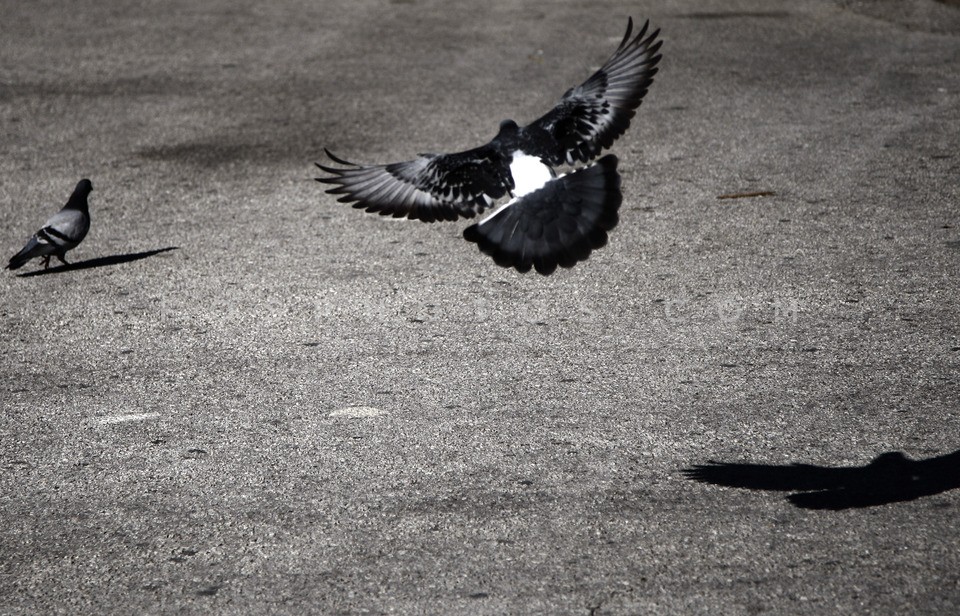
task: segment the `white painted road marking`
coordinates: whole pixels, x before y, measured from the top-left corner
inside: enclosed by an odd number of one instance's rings
[[[351,407],[345,407],[332,411],[329,416],[332,417],[346,417],[357,418],[374,417],[389,414],[385,411],[374,407],[364,406],[355,406]]]
[[[102,417],[97,420],[99,424],[103,425],[108,424],[112,424],[135,421],[143,421],[160,417],[160,413],[140,413],[138,414],[131,414],[115,415]]]

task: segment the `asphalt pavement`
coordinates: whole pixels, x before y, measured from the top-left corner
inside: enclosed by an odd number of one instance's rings
[[[960,606],[960,6],[928,0],[452,2],[438,0],[77,2],[5,2],[0,23],[0,246],[12,256],[84,177],[92,179],[91,230],[65,266],[0,273],[0,614],[952,614]],[[548,277],[502,269],[460,236],[467,222],[425,224],[379,217],[336,202],[314,178],[325,148],[354,161],[382,163],[481,145],[495,135],[501,119],[531,122],[602,64],[619,42],[629,16],[663,29],[661,68],[629,131],[613,145],[624,184],[620,224],[588,261]]]

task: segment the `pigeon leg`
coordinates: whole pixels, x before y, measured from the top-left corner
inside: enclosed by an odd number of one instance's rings
[[[49,268],[49,265],[50,255],[45,255],[42,259],[42,263],[45,270]]]
[[[65,265],[69,265],[65,258],[65,254],[57,254],[55,255],[60,262]]]

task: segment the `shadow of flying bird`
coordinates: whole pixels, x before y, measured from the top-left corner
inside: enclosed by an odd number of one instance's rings
[[[473,218],[506,197],[511,199],[485,219],[463,231],[465,239],[475,243],[499,265],[547,275],[559,267],[571,267],[607,242],[607,233],[616,226],[622,199],[617,157],[609,154],[589,164],[627,130],[658,69],[660,43],[658,29],[648,34],[648,21],[634,37],[631,18],[624,37],[613,55],[585,82],[567,91],[551,111],[523,127],[512,120],[501,121],[498,134],[487,144],[460,153],[422,154],[410,161],[377,165],[355,164],[324,150],[334,165],[315,163],[327,176],[316,180],[335,186],[326,192],[340,196],[339,200],[370,212],[430,222]],[[554,167],[589,163],[559,176]]]
[[[940,493],[960,487],[960,450],[950,454],[921,460],[911,460],[900,451],[883,453],[864,467],[828,467],[805,464],[773,465],[711,462],[704,465],[696,465],[683,471],[687,478],[700,482],[723,486],[758,490],[791,491],[788,500],[798,507],[809,509],[836,510],[868,507],[911,500]]]

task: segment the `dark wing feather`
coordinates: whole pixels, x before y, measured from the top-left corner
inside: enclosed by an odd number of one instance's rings
[[[491,256],[498,265],[526,272],[533,268],[540,274],[549,275],[559,266],[568,268],[587,258],[592,250],[605,246],[608,232],[616,226],[622,198],[616,157],[608,154],[595,164],[550,181],[541,188],[509,204],[486,219],[464,230],[465,239],[478,244],[481,251]]]
[[[582,84],[569,90],[552,110],[524,128],[533,133],[544,131],[552,138],[541,141],[552,144],[540,152],[527,152],[540,156],[551,165],[591,161],[626,131],[657,71],[657,64],[662,57],[657,53],[663,41],[657,40],[659,28],[646,36],[649,25],[648,20],[637,35],[631,38],[633,23],[630,18],[625,36],[615,52],[600,69]]]
[[[330,159],[342,167],[338,168],[315,163],[321,170],[332,175],[316,180],[336,186],[326,192],[341,196],[339,200],[370,212],[431,222],[439,220],[456,220],[460,217],[473,217],[513,188],[513,182],[508,163],[493,147],[483,146],[472,150],[451,154],[424,154],[411,161],[381,165],[362,166],[343,160],[324,150]]]

